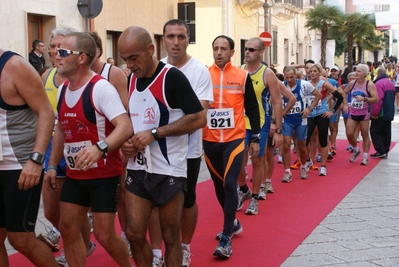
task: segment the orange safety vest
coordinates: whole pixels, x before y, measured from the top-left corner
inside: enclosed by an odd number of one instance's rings
[[[214,63],[209,69],[211,75],[213,87],[214,102],[208,105],[208,113],[214,109],[227,108],[233,108],[234,114],[234,128],[220,129],[209,129],[208,125],[203,128],[203,139],[210,142],[229,142],[241,138],[245,138],[246,132],[244,116],[244,97],[246,80],[248,76],[248,72],[232,65],[229,61],[222,70]]]

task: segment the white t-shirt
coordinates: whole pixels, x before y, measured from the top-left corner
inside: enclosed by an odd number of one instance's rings
[[[209,71],[204,64],[195,58],[191,57],[189,61],[182,67],[181,66],[180,71],[184,73],[197,96],[200,101],[202,100],[209,101],[209,103],[213,103],[213,89],[211,77]],[[189,138],[189,144],[187,156],[188,159],[200,158],[203,152],[202,145],[202,129],[198,129],[198,130],[191,134]],[[167,63],[167,57],[161,60],[162,62]]]
[[[95,85],[93,89],[92,99],[94,104],[95,109],[100,113],[105,115],[106,118],[110,121],[116,117],[127,112],[126,111],[118,93],[114,86],[104,79],[100,79]],[[68,107],[72,107],[76,105],[82,94],[87,85],[91,79],[87,83],[77,90],[73,91],[69,90],[69,84],[66,91],[65,96],[65,102]],[[58,90],[58,100],[62,90]],[[59,88],[62,88],[64,84],[61,84]]]

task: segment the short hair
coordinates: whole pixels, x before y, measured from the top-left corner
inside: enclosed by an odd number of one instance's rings
[[[323,69],[321,65],[319,64],[313,64],[310,68],[316,67],[320,73],[324,70]]]
[[[78,32],[79,31],[71,27],[63,26],[65,27],[62,27],[56,28],[51,31],[51,34],[49,42],[50,44],[52,40],[55,36],[61,35],[64,36],[71,33],[76,32]]]
[[[367,65],[365,64],[358,64],[356,67],[356,68],[361,70],[361,72],[367,75],[369,71],[369,69]]]
[[[310,59],[306,61],[305,60],[305,65],[309,63],[313,64],[316,63],[312,60]]]
[[[75,49],[80,52],[84,53],[88,56],[89,60],[88,61],[88,65],[90,66],[94,60],[96,56],[97,49],[96,44],[94,40],[88,33],[78,32],[75,32],[68,34],[64,37],[74,37],[76,38]]]
[[[170,20],[164,24],[163,31],[163,35],[164,35],[166,31],[166,27],[169,25],[177,25],[184,26],[186,29],[188,37],[190,34],[190,30],[188,24],[182,20],[178,19],[172,19]]]
[[[88,32],[88,34],[92,37],[96,44],[97,48],[99,48],[100,52],[99,56],[97,57],[101,57],[101,56],[103,53],[102,41],[100,37],[97,32],[93,31],[94,32]]]
[[[37,48],[35,47],[41,43],[43,43],[43,41],[41,39],[37,39],[33,41],[32,44],[32,51],[33,51]]]
[[[347,75],[347,79],[348,78],[351,76],[356,76],[356,73],[355,72],[351,72]]]
[[[264,50],[265,48],[264,42],[261,38],[257,37],[254,37],[249,40],[250,41],[256,41],[258,44],[258,46],[260,50]]]
[[[386,75],[386,69],[382,67],[381,67],[377,69],[377,73],[379,76]]]
[[[220,35],[218,36],[214,39],[212,43],[212,48],[213,46],[215,41],[220,38],[223,38],[227,40],[229,44],[230,50],[233,50],[235,46],[234,40],[231,38],[225,35]]]
[[[293,71],[295,75],[297,71],[297,69],[295,67],[291,66],[285,66],[283,70],[283,73],[290,72],[288,71]]]

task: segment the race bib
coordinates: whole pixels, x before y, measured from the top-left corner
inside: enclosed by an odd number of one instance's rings
[[[288,113],[289,114],[297,114],[301,113],[302,109],[301,108],[301,101],[296,101],[294,105]]]
[[[133,159],[135,163],[143,167],[148,171],[146,172],[152,173],[152,165],[150,153],[150,148],[148,145],[141,151],[139,151]]]
[[[225,129],[234,128],[234,113],[233,108],[226,108],[222,109],[208,109],[207,114],[207,124],[210,130],[211,129]]]
[[[359,109],[363,109],[363,106],[364,102],[362,101],[357,101],[354,97],[351,102],[351,104],[352,108]]]
[[[80,141],[82,142],[66,143],[64,145],[64,156],[66,163],[71,170],[78,170],[75,166],[77,153],[82,149],[89,146],[93,146],[92,145],[91,141]],[[98,167],[97,163],[96,163],[90,168],[96,168]]]

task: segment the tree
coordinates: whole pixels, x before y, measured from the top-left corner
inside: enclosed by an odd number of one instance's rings
[[[340,28],[343,22],[343,15],[341,11],[337,7],[333,6],[329,6],[320,4],[313,9],[307,12],[306,15],[307,23],[306,21],[305,27],[311,30],[317,30],[321,32],[321,47],[320,64],[325,68],[326,60],[326,50],[328,35],[329,28],[333,28],[335,27]]]

